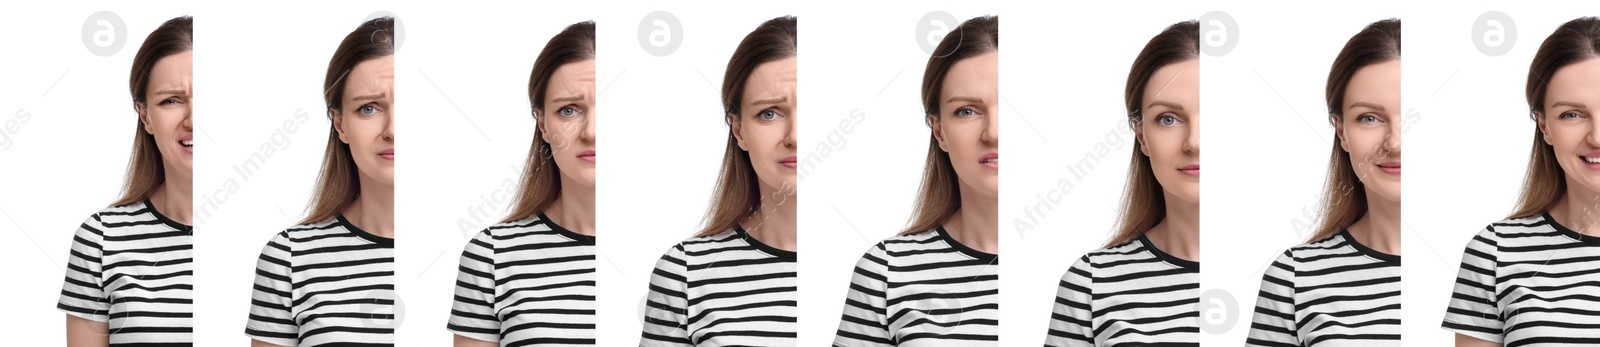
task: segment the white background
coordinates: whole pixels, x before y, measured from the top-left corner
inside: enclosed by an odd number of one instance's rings
[[[1224,335],[1203,335],[1210,345],[1239,345],[1246,334],[1262,267],[1311,231],[1295,224],[1313,225],[1333,133],[1325,121],[1322,90],[1334,54],[1362,25],[1391,16],[1405,20],[1404,107],[1410,163],[1405,220],[1405,334],[1407,345],[1448,345],[1452,335],[1438,328],[1465,242],[1479,229],[1509,213],[1520,186],[1533,127],[1522,95],[1527,66],[1537,45],[1557,25],[1580,15],[1551,4],[1519,9],[1506,2],[1435,7],[1379,2],[1287,9],[1224,2],[1129,6],[1027,5],[995,2],[902,6],[843,2],[777,6],[628,3],[596,5],[481,5],[413,2],[396,5],[317,3],[249,7],[176,3],[130,5],[107,2],[0,11],[0,137],[0,259],[13,278],[0,322],[19,344],[60,345],[63,316],[54,308],[72,232],[83,219],[117,198],[136,120],[125,88],[130,63],[144,37],[161,22],[181,14],[196,15],[196,338],[204,345],[241,345],[255,258],[270,235],[298,221],[311,192],[329,127],[318,95],[328,58],[341,38],[375,10],[396,12],[407,35],[397,58],[398,108],[416,116],[398,122],[400,160],[397,194],[397,282],[405,308],[398,338],[406,346],[442,346],[451,336],[443,329],[461,247],[474,232],[502,217],[532,137],[525,90],[533,59],[549,37],[568,24],[591,19],[599,23],[598,93],[605,112],[599,189],[601,346],[632,346],[639,338],[639,307],[652,266],[664,250],[698,230],[726,143],[718,96],[722,73],[736,43],[760,22],[788,13],[801,18],[800,92],[808,117],[800,124],[800,158],[816,164],[801,177],[801,345],[822,345],[833,338],[851,269],[864,250],[903,227],[919,182],[927,135],[917,96],[927,54],[916,45],[915,23],[930,10],[946,11],[959,21],[986,14],[1000,14],[1007,48],[1001,62],[1003,131],[1009,140],[1001,203],[1004,345],[1032,345],[1043,337],[1058,279],[1074,260],[1104,243],[1114,223],[1133,140],[1122,120],[1122,87],[1134,55],[1161,27],[1214,10],[1225,10],[1239,22],[1239,44],[1227,56],[1202,58],[1202,103],[1205,110],[1204,288],[1224,288],[1235,298],[1235,326]],[[84,18],[98,10],[115,11],[127,24],[124,48],[110,58],[89,54],[79,37]],[[1471,22],[1488,9],[1504,11],[1514,19],[1519,33],[1510,54],[1492,58],[1475,50]],[[658,9],[674,13],[684,26],[678,51],[664,58],[648,55],[637,41],[639,19]],[[248,180],[233,169],[266,148],[273,153]],[[1070,168],[1101,153],[1107,153],[1079,177]]]

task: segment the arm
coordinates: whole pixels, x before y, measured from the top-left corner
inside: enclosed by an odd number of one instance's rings
[[[1254,314],[1253,322],[1246,342],[1247,346],[1301,346],[1296,319],[1295,290],[1295,260],[1289,251],[1285,251],[1264,273]]]
[[[1463,334],[1455,334],[1455,347],[1501,347],[1503,344],[1483,340]]]
[[[285,346],[273,344],[265,342],[258,340],[252,339],[250,347],[285,347]]]
[[[67,347],[105,347],[109,345],[108,324],[104,322],[99,322],[78,317],[71,315],[66,315]]]
[[[1093,346],[1095,342],[1093,323],[1093,309],[1092,305],[1093,291],[1093,267],[1089,256],[1085,255],[1076,262],[1060,280],[1045,345],[1050,346],[1069,346],[1074,347]]]
[[[867,251],[859,261],[854,270],[838,330],[834,342],[834,346],[852,347],[865,346],[893,346],[895,334],[889,330],[890,316],[888,312],[887,294],[889,281],[888,260],[888,253],[884,244],[880,243]]]
[[[454,335],[453,347],[499,347],[498,343],[480,340],[460,335]],[[251,346],[255,347],[259,346]]]

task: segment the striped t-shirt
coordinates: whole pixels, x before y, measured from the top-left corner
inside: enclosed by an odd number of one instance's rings
[[[751,237],[741,227],[730,231],[686,240],[668,250],[659,260],[651,276],[640,346],[795,346],[797,334],[797,253],[770,247]]]
[[[283,346],[392,346],[394,342],[394,280],[393,239],[374,235],[359,229],[342,216],[324,221],[295,226],[279,233],[264,247],[258,261],[250,312],[245,333],[252,339]]]
[[[109,208],[99,211],[81,224],[75,234],[66,271],[65,281],[57,307],[68,314],[89,320],[108,324],[109,342],[111,346],[187,346],[192,343],[193,253],[192,227],[175,222],[162,215],[147,201]]]
[[[1283,253],[1264,273],[1253,320],[1247,346],[1400,346],[1401,322],[1401,256],[1382,253],[1362,245],[1345,230],[1335,235],[1291,248]]]
[[[850,285],[834,345],[844,347],[877,346],[997,346],[999,333],[999,302],[998,255],[979,251],[960,244],[941,227],[935,230],[892,237],[870,248],[858,262]]]
[[[1509,346],[1600,345],[1600,324],[1595,323],[1595,317],[1600,317],[1600,250],[1600,237],[1582,234],[1561,225],[1546,213],[1540,216],[1512,219],[1493,223],[1477,234],[1467,245],[1452,296],[1443,321],[1445,330]]]
[[[1135,240],[1088,253],[1078,260],[1060,280],[1045,346],[1076,346],[1155,345],[1199,346],[1199,263],[1175,257],[1162,251],[1142,235]]]
[[[521,220],[496,224],[481,232],[466,245],[461,257],[453,307],[446,328],[459,335],[483,341],[498,342],[500,346],[591,346],[595,344],[596,253],[594,236],[578,234],[553,223],[543,213]]]

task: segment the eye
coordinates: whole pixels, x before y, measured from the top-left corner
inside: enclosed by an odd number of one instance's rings
[[[169,97],[158,102],[158,105],[166,105],[173,104],[182,103],[182,101],[175,97]]]
[[[1357,117],[1356,121],[1360,123],[1376,123],[1380,121],[1380,119],[1374,115],[1370,114],[1364,114]]]
[[[1175,116],[1169,113],[1166,114],[1162,114],[1157,116],[1155,120],[1158,125],[1165,126],[1173,126],[1182,122]]]
[[[361,106],[356,110],[358,114],[366,116],[374,115],[382,111],[374,104],[366,104]]]
[[[773,109],[767,109],[758,113],[756,116],[759,120],[766,121],[771,121],[783,116]]]
[[[1582,114],[1575,111],[1569,111],[1559,114],[1558,117],[1560,119],[1584,118]]]
[[[964,107],[957,109],[954,113],[955,116],[960,117],[970,117],[974,116],[978,114],[977,110],[975,108],[968,106],[970,107]]]
[[[557,114],[563,117],[574,117],[582,113],[576,107],[568,105],[570,106],[565,106],[558,110]]]

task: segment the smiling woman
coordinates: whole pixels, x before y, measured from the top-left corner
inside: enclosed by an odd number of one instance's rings
[[[318,183],[307,215],[301,223],[276,234],[262,250],[258,262],[246,332],[254,345],[311,346],[358,343],[393,344],[394,315],[380,312],[394,312],[393,250],[394,126],[394,19],[386,17],[367,21],[345,36],[329,63],[323,88],[330,124],[328,142]]]
[[[64,284],[57,307],[67,313],[67,346],[98,346],[141,343],[187,344],[192,341],[193,240],[191,223],[192,191],[192,18],[185,16],[166,21],[148,36],[135,57],[129,86],[138,123],[123,195],[109,207],[94,214],[80,225],[74,237]]]

